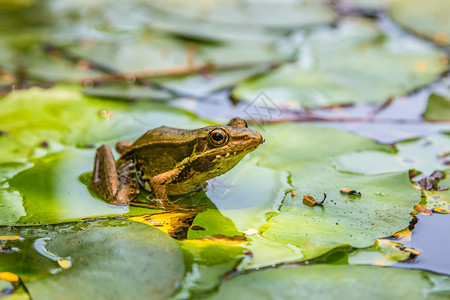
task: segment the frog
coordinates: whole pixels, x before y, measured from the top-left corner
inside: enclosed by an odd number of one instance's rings
[[[133,142],[120,141],[115,145],[120,157],[116,162],[111,149],[106,143],[97,148],[94,163],[94,167],[90,185],[92,190],[102,199],[111,205],[118,206],[129,205],[143,189],[152,193],[152,200],[158,208],[165,210],[184,210],[185,208],[171,202],[168,196],[181,195],[203,190],[207,185],[207,181],[229,171],[235,166],[249,153],[253,151],[264,142],[263,137],[256,130],[249,128],[247,122],[242,118],[234,117],[225,125],[214,125],[196,129],[182,129],[163,126],[149,130]]]

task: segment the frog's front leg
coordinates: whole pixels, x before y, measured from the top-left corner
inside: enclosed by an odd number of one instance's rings
[[[118,170],[112,153],[110,149],[107,145],[102,145],[97,150],[95,159],[94,168],[91,184],[91,188],[103,199],[113,205],[126,205],[135,197],[138,192],[137,185],[135,178],[135,167],[132,160],[119,160],[118,165]]]
[[[167,191],[167,185],[171,182],[180,174],[181,170],[177,168],[172,170],[159,174],[151,178],[150,182],[150,186],[154,200],[158,202],[157,205],[161,208],[167,210],[182,209],[181,206],[174,205],[168,200]]]

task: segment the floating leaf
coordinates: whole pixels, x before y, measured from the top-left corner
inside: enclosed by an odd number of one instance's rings
[[[340,131],[315,126],[294,124],[265,125],[263,135],[267,142],[259,148],[245,165],[241,164],[229,173],[219,177],[225,198],[221,198],[215,193],[208,191],[208,196],[220,210],[220,215],[211,209],[199,214],[192,224],[207,229],[203,231],[189,230],[188,235],[189,239],[218,234],[236,235],[222,216],[235,223],[238,231],[245,232],[250,229],[256,229],[259,234],[248,236],[249,242],[248,249],[253,253],[253,257],[244,260],[240,268],[246,269],[315,258],[337,247],[345,245],[364,248],[373,245],[377,238],[391,235],[408,226],[413,208],[420,200],[420,192],[412,188],[407,172],[370,176],[354,175],[337,171],[331,163],[335,157],[356,150],[374,151],[382,153],[392,153],[394,149],[357,136]],[[321,199],[324,193],[328,194],[323,206],[308,207],[302,203],[302,198],[290,195],[293,188],[302,195],[307,194]],[[340,189],[346,186],[361,192],[361,196],[341,194]],[[239,200],[239,207],[234,209],[233,198]],[[237,192],[241,196],[232,196]],[[257,166],[251,166],[256,162]]]
[[[420,35],[428,38],[440,45],[450,45],[450,21],[448,17],[450,14],[450,3],[445,0],[430,0],[425,2],[416,0],[412,1],[408,0],[394,0],[389,11],[393,19],[401,25],[414,32]]]
[[[297,28],[300,26],[332,21],[335,15],[323,0],[317,1],[303,0],[271,2],[269,1],[261,3],[244,3],[238,0],[228,1],[221,0],[210,3],[206,3],[202,1],[197,1],[185,2],[176,0],[166,1],[159,0],[151,2],[151,5],[160,8],[161,10],[185,17],[224,24],[261,25],[259,26]],[[279,12],[276,14],[272,14],[275,9]],[[173,10],[176,5],[179,9]]]
[[[376,243],[372,247],[364,249],[359,249],[353,252],[348,255],[348,264],[369,264],[377,266],[389,266],[399,261],[407,260],[410,256],[410,252],[400,249],[403,245],[384,239],[378,239]]]
[[[149,13],[153,18],[147,18],[147,22],[154,27],[178,34],[185,37],[204,40],[220,41],[261,42],[273,41],[289,31],[298,27],[333,22],[336,17],[336,13],[331,8],[326,1],[297,0],[293,1],[261,2],[243,2],[238,0],[206,2],[202,1],[193,1],[187,2],[174,0],[172,1],[153,1],[148,5],[153,8]],[[173,7],[179,7],[175,11]],[[276,10],[276,15],[272,12]]]
[[[23,233],[26,240],[20,244],[19,248],[27,251],[13,252],[0,255],[1,270],[13,270],[20,275],[33,299],[79,299],[81,291],[84,297],[101,299],[122,298],[140,298],[165,299],[171,295],[178,287],[184,274],[184,263],[182,254],[176,242],[159,230],[146,225],[124,220],[114,220],[80,224],[64,225],[49,227],[45,229],[19,228],[13,229]],[[61,257],[70,257],[71,267],[67,268],[60,265]],[[34,246],[39,254],[25,245]]]
[[[316,265],[312,266],[291,267],[272,269],[241,275],[223,283],[216,294],[211,295],[206,299],[248,299],[260,295],[270,299],[333,299],[342,298],[344,294],[346,299],[360,299],[362,294],[367,299],[397,298],[414,299],[444,299],[450,295],[450,278],[433,274],[428,272],[364,266],[344,266]]]
[[[345,19],[339,23],[338,28],[318,28],[310,34],[305,33],[301,48],[300,62],[286,65],[264,76],[247,80],[238,85],[232,92],[236,99],[251,102],[263,91],[277,106],[286,105],[290,106],[315,107],[365,102],[370,103],[381,103],[389,99],[403,94],[432,82],[446,69],[446,64],[439,61],[445,54],[423,42],[417,41],[413,43],[407,38],[402,36],[389,37],[384,34],[370,21],[358,19]]]
[[[412,169],[423,172],[426,176],[430,175],[436,170],[440,170],[449,169],[438,159],[439,154],[450,149],[450,137],[446,135],[433,135],[420,139],[398,143],[396,145],[397,153],[393,154],[384,152],[372,151],[368,151],[354,152],[338,156],[335,161],[336,168],[342,171],[368,175],[407,171]]]
[[[450,121],[450,99],[445,97],[434,94],[429,96],[427,108],[424,113],[424,119],[431,121]]]
[[[187,268],[187,273],[183,281],[181,290],[177,294],[175,298],[180,299],[193,298],[198,294],[212,289],[219,284],[221,277],[235,268],[243,254],[244,250],[242,243],[237,243],[223,239],[211,240],[213,239],[203,239],[199,240],[185,240],[178,243],[183,251],[185,257]]]
[[[339,8],[343,9],[345,11],[349,9],[356,10],[361,10],[365,12],[372,10],[376,11],[382,9],[386,9],[392,0],[339,0],[337,3]]]

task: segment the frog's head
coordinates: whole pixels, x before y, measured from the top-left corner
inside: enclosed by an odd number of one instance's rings
[[[220,125],[210,126],[199,129],[198,140],[192,159],[195,169],[205,172],[210,171],[221,174],[226,172],[235,166],[244,156],[258,147],[264,140],[260,134],[255,130],[248,128],[246,121],[240,118],[236,117],[229,121],[227,125]]]

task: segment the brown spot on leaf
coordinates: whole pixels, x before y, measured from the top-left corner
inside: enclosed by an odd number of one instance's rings
[[[205,228],[197,225],[195,225],[190,228],[190,229],[195,230],[199,230],[200,231],[207,230]]]

